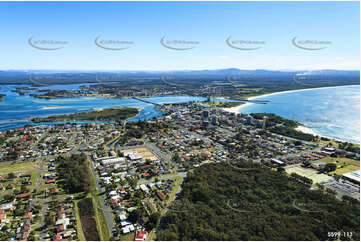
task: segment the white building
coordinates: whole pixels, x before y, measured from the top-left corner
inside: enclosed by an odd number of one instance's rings
[[[123,163],[125,162],[125,158],[123,157],[118,157],[116,158],[108,159],[100,161],[100,162],[102,166],[106,166],[118,164]]]

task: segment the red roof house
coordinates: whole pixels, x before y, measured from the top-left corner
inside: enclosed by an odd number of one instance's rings
[[[142,241],[146,240],[148,233],[147,231],[139,231],[136,233],[135,240],[136,241]]]

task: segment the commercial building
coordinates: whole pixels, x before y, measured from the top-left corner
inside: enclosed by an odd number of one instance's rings
[[[107,166],[123,163],[125,162],[125,158],[123,157],[117,157],[119,158],[116,158],[101,160],[100,163],[102,166]]]
[[[356,170],[358,171],[354,171],[347,173],[343,174],[342,178],[343,177],[346,180],[348,180],[354,183],[359,184],[360,184],[360,170]]]

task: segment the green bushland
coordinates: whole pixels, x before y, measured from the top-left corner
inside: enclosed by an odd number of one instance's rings
[[[95,111],[78,113],[65,115],[55,115],[43,118],[32,118],[31,121],[36,123],[39,122],[45,122],[66,121],[70,121],[74,120],[83,121],[96,121],[94,120],[103,121],[115,121],[119,122],[134,116],[138,114],[138,109],[134,108],[124,107],[120,107],[122,108],[110,108],[104,109],[100,111]]]
[[[87,193],[90,192],[91,182],[90,174],[88,170],[88,164],[87,166],[88,161],[87,156],[83,153],[79,154],[74,154],[70,156],[58,156],[55,162],[59,164],[57,167],[58,176],[60,181],[59,184],[67,193],[74,193],[83,192]]]
[[[218,102],[211,102],[210,106],[211,105],[212,106],[226,108],[230,108],[240,106],[238,105],[242,105],[245,103],[243,102],[220,102],[216,101]]]
[[[250,170],[241,170],[222,164],[208,164],[195,169],[193,173],[188,173],[184,183],[177,209],[184,212],[176,212],[169,210],[161,220],[157,235],[157,240],[207,240],[211,241],[218,240],[264,240],[268,241],[303,240],[323,240],[338,239],[329,237],[329,232],[336,231],[352,231],[352,236],[348,239],[341,234],[340,240],[360,240],[360,208],[358,203],[347,200],[343,201],[337,200],[334,195],[323,190],[310,190],[309,184],[298,176],[296,177],[288,176],[281,172],[271,170],[254,165],[258,169]]]
[[[95,213],[93,204],[92,199],[91,197],[88,197],[81,200],[77,203],[78,208],[81,222],[83,231],[87,241],[99,241],[100,239],[98,231],[95,217]]]

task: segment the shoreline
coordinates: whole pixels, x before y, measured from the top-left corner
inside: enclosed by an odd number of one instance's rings
[[[300,92],[310,90],[326,89],[331,88],[347,87],[350,86],[350,87],[355,86],[361,86],[359,85],[344,85],[340,86],[323,87],[311,88],[307,88],[303,89],[291,90],[284,91],[265,94],[254,96],[247,98],[247,100],[253,100],[259,98],[267,97],[269,96],[287,93]],[[295,131],[296,130],[304,133],[322,137],[327,138],[332,140],[336,140],[344,142],[349,142],[351,141],[347,141],[331,137],[324,135],[322,135],[318,133],[312,129],[301,123],[300,124],[300,125],[296,127]],[[235,107],[229,108],[222,108],[223,111],[234,113],[236,114],[241,112],[242,109],[248,106],[256,104],[257,103],[248,102],[247,103],[241,104]],[[360,143],[356,143],[354,144],[358,144]]]
[[[277,92],[265,94],[254,96],[247,98],[247,100],[253,100],[257,98],[261,98],[274,95],[289,93],[304,91],[311,90],[325,89],[332,88],[344,87],[353,86],[361,86],[359,85],[344,85],[340,86],[323,87],[311,88],[307,88],[303,89],[291,90]],[[240,113],[240,110],[245,107],[256,104],[258,103],[246,102],[248,103],[243,103],[235,107],[229,108],[222,108],[223,111],[234,113]]]
[[[310,128],[306,126],[302,125],[298,125],[295,129],[297,131],[299,131],[306,134],[310,134],[316,136],[322,136],[320,135]]]

